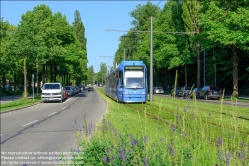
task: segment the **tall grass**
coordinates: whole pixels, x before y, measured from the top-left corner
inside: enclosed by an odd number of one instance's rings
[[[102,96],[108,103],[108,113],[104,116],[100,125],[96,127],[92,124],[84,124],[84,126],[79,126],[75,128],[75,132],[79,141],[79,145],[78,149],[74,150],[72,163],[82,162],[85,165],[185,165],[248,165],[249,161],[249,139],[247,127],[248,121],[238,119],[235,111],[230,109],[232,117],[223,114],[227,108],[220,104],[220,110],[216,109],[212,112],[201,110],[209,107],[209,104],[196,104],[195,99],[186,101],[187,100],[166,99],[170,102],[175,101],[175,104],[169,104],[156,97],[154,102],[146,105],[142,104],[136,105],[132,105],[136,111],[112,100],[104,95],[102,91],[99,91]]]

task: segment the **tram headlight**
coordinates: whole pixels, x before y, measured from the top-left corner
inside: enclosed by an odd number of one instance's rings
[[[128,94],[128,91],[124,91],[123,94]]]
[[[145,92],[141,92],[141,94],[147,94]]]

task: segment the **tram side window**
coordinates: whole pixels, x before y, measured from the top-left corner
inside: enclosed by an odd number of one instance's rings
[[[123,71],[119,71],[119,82],[121,89],[123,86]]]

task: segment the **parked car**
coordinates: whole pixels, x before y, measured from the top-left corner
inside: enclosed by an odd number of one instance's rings
[[[89,91],[89,86],[85,86],[85,90]]]
[[[171,90],[171,95],[172,97],[175,90],[175,96],[178,96],[179,90],[182,88],[178,87]]]
[[[79,91],[82,92],[83,90],[83,86],[79,85],[81,86],[78,86]]]
[[[183,87],[179,90],[178,95],[180,97],[186,97],[190,95],[191,93],[191,87]]]
[[[45,83],[41,89],[42,90],[42,94],[41,99],[42,97],[42,102],[57,101],[62,102],[64,100],[63,93],[63,88],[61,84],[59,83]]]
[[[163,88],[161,87],[154,87],[153,89],[153,93],[158,94],[163,94],[164,92]]]
[[[74,92],[71,86],[67,86],[63,87],[67,90],[68,97],[69,95],[70,97],[74,95]]]
[[[194,88],[191,93],[190,95],[191,99],[193,96],[196,96],[196,99],[199,95],[199,91],[200,92],[198,88]]]
[[[91,86],[90,86],[88,91],[94,91],[94,88]]]
[[[209,85],[208,86],[204,86],[200,91],[198,97],[198,98],[202,98],[206,100],[214,98],[212,99],[220,99],[221,95],[221,90],[219,86]]]
[[[64,86],[63,88],[63,100],[66,100],[68,97],[68,92]]]

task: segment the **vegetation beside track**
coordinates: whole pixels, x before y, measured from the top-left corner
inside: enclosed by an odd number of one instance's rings
[[[247,108],[235,106],[216,105],[205,103],[198,103],[193,100],[177,100],[173,98],[166,98],[154,96],[154,101],[143,104],[126,104],[118,103],[104,95],[102,87],[97,90],[108,103],[108,110],[97,130],[93,136],[93,130],[89,130],[93,124],[86,124],[84,130],[75,129],[76,135],[87,135],[86,139],[80,142],[79,147],[74,154],[73,162],[81,161],[88,165],[181,165],[246,165],[249,161],[249,122],[247,119],[249,116],[249,112]]]

